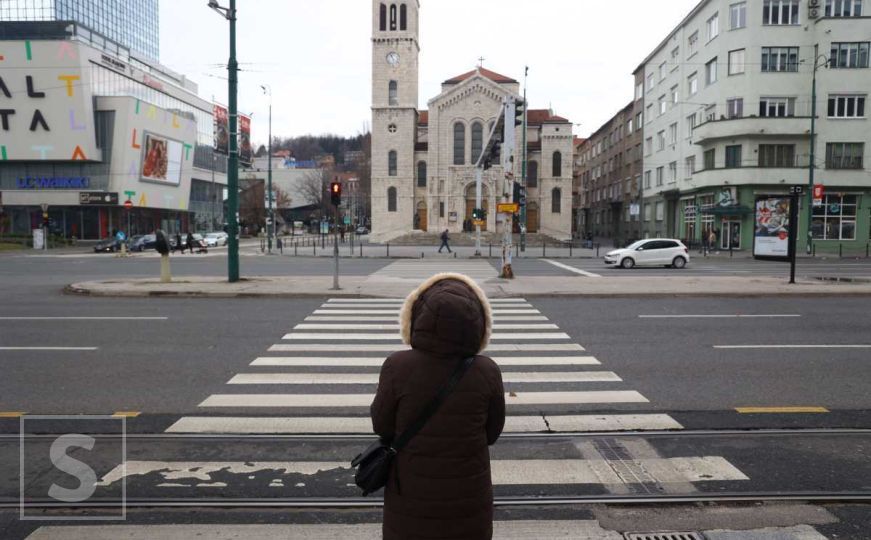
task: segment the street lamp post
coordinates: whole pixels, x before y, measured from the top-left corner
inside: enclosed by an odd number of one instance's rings
[[[817,108],[816,75],[820,65],[820,58],[828,62],[828,57],[819,54],[819,44],[814,44],[814,61],[812,83],[811,106],[811,121],[810,138],[808,191],[807,198],[808,202],[807,217],[807,233],[806,250],[807,254],[812,254],[812,217],[814,198],[815,168],[815,158],[816,136],[815,131]]]
[[[238,186],[239,157],[238,152],[238,116],[237,107],[238,65],[236,57],[236,0],[229,0],[229,8],[221,7],[217,0],[209,0],[208,7],[216,11],[229,21],[230,29],[229,35],[230,55],[228,63],[228,78],[229,136],[228,183],[228,270],[228,281],[232,283],[238,282],[240,278],[239,265],[239,240],[238,213],[239,209]]]
[[[267,243],[268,251],[271,255],[272,249],[273,237],[275,230],[275,218],[273,210],[272,170],[272,122],[272,94],[270,85],[260,85],[264,92],[269,95],[269,123],[268,134],[269,138],[268,147],[268,176],[267,185],[268,194],[267,196],[268,206],[267,217],[268,215],[267,230]]]

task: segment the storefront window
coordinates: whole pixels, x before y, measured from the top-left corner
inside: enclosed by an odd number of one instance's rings
[[[844,195],[834,194],[825,196],[821,206],[814,207],[813,211],[812,228],[813,237],[818,240],[856,240],[856,221],[859,199],[858,195]]]

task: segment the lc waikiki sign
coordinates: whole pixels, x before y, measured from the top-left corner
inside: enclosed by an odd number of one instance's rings
[[[68,41],[0,41],[0,160],[37,161],[41,160],[64,161],[99,161],[102,157],[96,146],[93,103],[90,86],[90,71],[82,66],[88,66],[88,58],[81,58],[84,50],[79,44]]]

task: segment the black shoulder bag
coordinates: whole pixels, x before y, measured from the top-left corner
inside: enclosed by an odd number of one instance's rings
[[[390,443],[380,439],[373,443],[364,451],[353,459],[351,463],[352,467],[356,467],[355,484],[363,490],[363,496],[373,493],[386,485],[392,461],[398,452],[418,433],[437,410],[448,395],[452,392],[474,360],[474,355],[461,361],[449,379],[440,389],[436,396],[430,401],[412,425]]]

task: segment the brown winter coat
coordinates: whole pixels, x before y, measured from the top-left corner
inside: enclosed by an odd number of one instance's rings
[[[500,370],[491,358],[478,355],[457,386],[423,428],[397,455],[385,492],[383,535],[388,540],[435,539],[492,539],[493,499],[488,446],[494,444],[501,433],[505,419],[504,392]],[[461,360],[482,351],[488,343],[492,326],[491,308],[483,292],[472,280],[460,274],[440,274],[427,281],[407,298],[401,313],[402,338],[413,349],[392,354],[383,364],[376,396],[371,408],[374,431],[382,437],[393,438],[411,424],[448,378]]]

